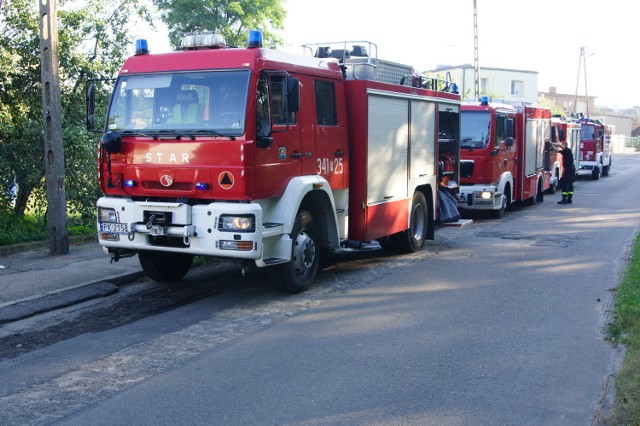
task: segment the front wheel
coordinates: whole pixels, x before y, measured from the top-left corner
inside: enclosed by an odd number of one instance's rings
[[[173,282],[178,281],[186,275],[192,264],[194,256],[187,254],[150,251],[140,251],[138,254],[140,264],[146,275],[155,281],[160,282]]]
[[[311,213],[305,210],[301,210],[297,215],[295,221],[292,231],[290,235],[292,240],[292,249],[291,260],[284,264],[276,265],[271,267],[271,278],[276,288],[280,291],[292,294],[297,294],[307,289],[311,284],[315,278],[318,269],[319,261],[319,248],[316,243],[317,233],[316,225]]]
[[[508,198],[507,194],[503,194],[501,198],[501,206],[499,209],[491,211],[491,217],[498,219],[503,217],[506,209],[507,207]]]

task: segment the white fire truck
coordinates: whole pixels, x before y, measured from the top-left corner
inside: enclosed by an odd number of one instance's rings
[[[437,196],[442,179],[437,174],[440,153],[455,162],[448,167],[446,184],[457,189],[460,115],[460,98],[453,83],[422,79],[406,67],[395,67],[370,55],[374,43],[345,43],[340,55],[320,43],[310,57],[264,49],[260,32],[251,32],[247,48],[227,48],[221,36],[210,34],[185,38],[181,51],[150,55],[146,42],[139,41],[136,54],[125,62],[116,81],[99,150],[99,182],[104,195],[97,201],[99,242],[113,260],[137,254],[144,271],[155,281],[179,281],[188,271],[195,255],[233,259],[271,269],[273,282],[282,291],[296,293],[305,290],[315,278],[322,250],[338,248],[346,244],[378,241],[386,248],[404,252],[420,251],[426,239],[433,239],[437,217]],[[94,123],[95,86],[87,85],[87,124]]]
[[[580,163],[577,172],[578,176],[591,176],[592,180],[597,180],[602,176],[608,176],[612,165],[611,142],[611,136],[613,132],[613,127],[605,124],[598,120],[594,120],[582,117],[579,121],[581,125],[581,130],[579,159]]]

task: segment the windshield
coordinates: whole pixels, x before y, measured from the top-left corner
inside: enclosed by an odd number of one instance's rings
[[[594,140],[595,138],[595,126],[587,124],[583,124],[581,127],[581,133],[580,140],[583,141]]]
[[[244,134],[249,79],[250,75],[249,70],[225,71],[151,74],[119,77],[108,114],[107,129],[119,132],[133,131],[131,132],[155,135],[166,132],[213,133],[235,136]]]
[[[488,145],[490,124],[490,111],[463,111],[461,114],[461,148],[471,149],[478,148],[484,148]]]

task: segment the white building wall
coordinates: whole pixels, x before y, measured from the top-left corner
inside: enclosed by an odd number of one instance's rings
[[[481,84],[480,91],[484,91],[495,94],[495,100],[499,100],[517,104],[524,103],[536,103],[538,99],[538,73],[534,71],[517,70],[496,68],[485,68],[481,67],[479,71]],[[467,98],[474,98],[474,90],[475,80],[473,67],[469,65],[455,67],[444,67],[433,70],[426,71],[422,74],[429,77],[439,76],[441,78],[445,78],[448,72],[453,80],[460,86],[460,93]],[[512,94],[512,82],[520,82],[515,85],[520,87],[520,93],[516,94]]]

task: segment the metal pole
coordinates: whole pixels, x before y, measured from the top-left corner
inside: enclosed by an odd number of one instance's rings
[[[479,72],[478,36],[477,15],[477,0],[473,0],[474,16],[474,90],[475,100],[479,101],[480,97]]]
[[[584,57],[583,62],[585,85],[585,91],[586,111],[586,115],[589,119],[590,116],[589,111],[589,101],[587,87],[587,78],[586,55],[583,50],[583,53],[582,53]]]
[[[573,113],[576,113],[578,94],[579,81],[582,62],[584,54],[584,47],[581,47],[579,59],[578,71],[577,76],[575,94],[574,98],[574,102]]]
[[[44,160],[47,200],[47,219],[49,231],[49,254],[69,254],[69,239],[67,225],[66,196],[64,178],[64,156],[62,138],[60,89],[59,76],[58,49],[57,12],[56,0],[39,0],[42,95],[42,107],[44,126]]]

